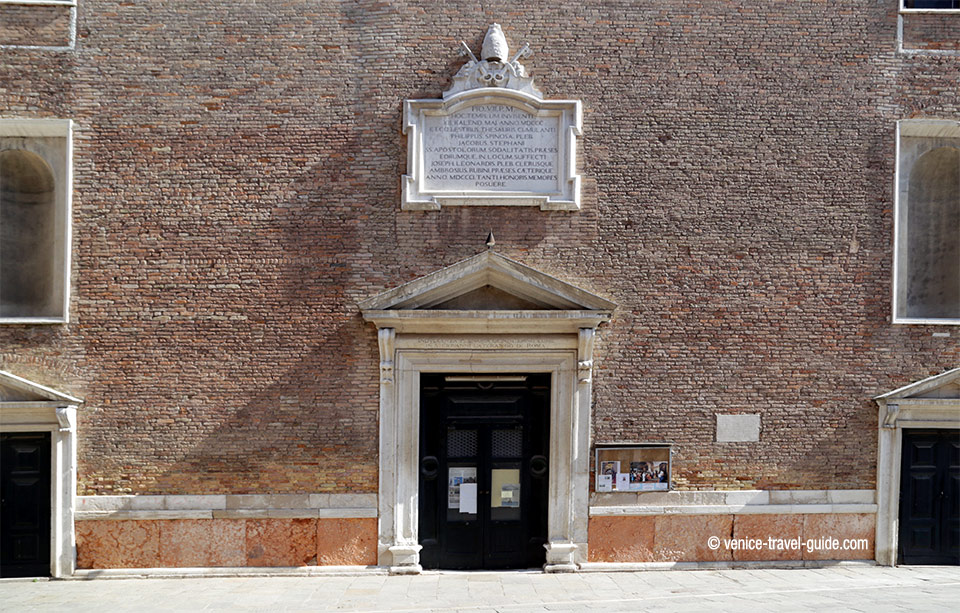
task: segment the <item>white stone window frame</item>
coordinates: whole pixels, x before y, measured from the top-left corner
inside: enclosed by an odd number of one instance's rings
[[[0,45],[0,49],[8,48],[13,49],[41,49],[47,51],[73,51],[76,47],[77,17],[77,0],[0,0],[0,5],[49,6],[59,6],[68,7],[70,11],[69,42],[66,46],[46,45]]]
[[[906,0],[900,0],[899,7],[899,12],[902,14],[921,14],[925,13],[932,14],[960,14],[960,9],[948,9],[926,8],[906,8]]]
[[[23,5],[50,6],[70,6],[75,7],[78,3],[74,0],[0,0],[0,4]]]
[[[0,400],[0,432],[51,433],[50,524],[50,575],[56,579],[72,576],[76,570],[75,521],[77,471],[77,411],[83,400],[65,394],[4,371],[0,371],[0,386],[22,392],[29,400]]]
[[[62,303],[59,317],[0,317],[0,324],[64,324],[69,322],[70,288],[72,244],[72,164],[73,152],[72,136],[73,122],[68,119],[12,119],[0,118],[0,138],[65,138],[61,160],[57,154],[44,147],[23,149],[42,157],[53,172],[55,183],[56,229],[57,241],[61,251],[59,264],[62,268],[59,281],[62,293]]]
[[[892,323],[898,324],[943,325],[960,325],[960,318],[924,318],[908,317],[900,313],[906,313],[906,296],[905,261],[904,253],[907,239],[906,220],[909,204],[901,194],[901,178],[909,180],[908,176],[904,177],[912,167],[906,169],[901,148],[902,137],[960,138],[960,121],[931,119],[898,120],[896,128],[896,165],[894,187],[894,233],[893,256],[892,305]]]
[[[904,44],[904,20],[913,14],[933,14],[960,15],[960,9],[906,8],[904,0],[901,0],[898,7],[896,41],[898,54],[915,55],[946,56],[956,56],[960,55],[960,50],[948,49],[930,49],[906,47]]]

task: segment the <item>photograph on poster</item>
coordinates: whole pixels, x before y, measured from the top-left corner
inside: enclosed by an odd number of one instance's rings
[[[620,461],[605,461],[601,463],[601,473],[605,475],[610,475],[615,479],[617,474],[620,473]]]
[[[638,492],[643,491],[664,491],[670,489],[670,448],[666,446],[625,446],[621,445],[605,447],[598,445],[596,451],[596,466],[600,467],[597,473],[596,492],[618,491]]]

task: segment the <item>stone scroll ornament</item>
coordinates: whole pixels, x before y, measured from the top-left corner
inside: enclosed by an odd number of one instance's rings
[[[468,58],[440,99],[406,100],[404,107],[403,133],[407,135],[407,169],[402,178],[402,210],[437,210],[447,206],[538,206],[543,210],[579,210],[581,176],[577,172],[577,139],[581,134],[582,116],[579,100],[549,100],[537,89],[520,60],[532,54],[527,44],[512,56],[501,25],[493,23],[486,33],[479,57],[462,41],[459,52]]]

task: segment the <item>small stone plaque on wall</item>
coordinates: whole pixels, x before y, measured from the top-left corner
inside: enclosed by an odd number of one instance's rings
[[[716,414],[716,442],[759,442],[760,430],[760,414]]]
[[[403,130],[408,139],[407,174],[403,175],[402,210],[436,210],[445,206],[539,206],[545,210],[578,210],[580,205],[580,178],[577,173],[576,139],[581,133],[581,105],[577,100],[544,100],[518,60],[530,53],[526,45],[510,60],[505,38],[498,24],[493,24],[487,32],[480,60],[462,42],[462,53],[470,57],[441,99],[406,100]]]

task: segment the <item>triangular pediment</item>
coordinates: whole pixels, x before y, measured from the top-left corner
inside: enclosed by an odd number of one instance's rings
[[[5,371],[0,370],[0,404],[7,403],[50,403],[76,405],[81,404],[82,400],[60,392],[46,386],[34,382]]]
[[[359,305],[365,318],[381,327],[407,327],[409,331],[412,324],[397,323],[417,321],[416,331],[427,331],[431,320],[440,325],[458,322],[462,331],[474,331],[482,323],[483,331],[526,331],[538,327],[555,331],[567,331],[582,327],[595,327],[601,322],[610,320],[616,304],[595,294],[491,251],[487,251],[364,300]]]
[[[360,303],[361,310],[428,309],[441,309],[460,308],[450,305],[472,293],[488,305],[482,309],[489,310],[501,307],[505,310],[517,310],[517,306],[527,309],[597,310],[612,311],[616,305],[612,302],[544,273],[509,259],[492,251],[487,251],[372,297]],[[502,304],[496,304],[498,295]],[[469,304],[463,304],[469,310]]]
[[[888,401],[906,399],[960,399],[960,368],[955,368],[902,387],[877,397],[876,400],[884,400]]]

